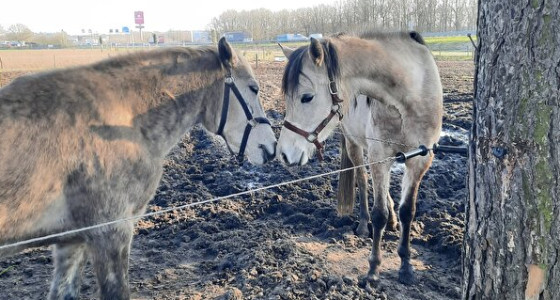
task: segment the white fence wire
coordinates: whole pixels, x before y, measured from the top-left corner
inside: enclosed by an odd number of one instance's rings
[[[70,230],[20,241],[0,246],[0,250],[28,245],[46,241],[50,239],[66,236],[120,223],[139,220],[143,218],[160,215],[170,212],[177,211],[199,205],[216,202],[223,200],[241,196],[265,190],[293,184],[300,182],[322,177],[337,174],[343,172],[352,170],[374,164],[386,163],[395,161],[398,157],[389,157],[382,160],[371,162],[356,166],[332,171],[314,175],[303,178],[287,181],[263,187],[253,189],[228,195],[205,200],[165,209],[140,215],[123,218],[93,225]]]

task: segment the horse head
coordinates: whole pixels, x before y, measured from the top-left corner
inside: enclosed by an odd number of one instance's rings
[[[262,164],[275,157],[276,138],[259,100],[259,85],[247,60],[242,56],[236,53],[224,37],[218,42],[218,54],[220,62],[226,72],[224,79],[224,88],[223,101],[221,105],[221,114],[216,114],[215,122],[217,130],[215,132],[223,137],[232,153],[237,153],[239,160],[246,155],[251,163]]]
[[[338,83],[340,75],[336,48],[326,40],[320,41],[311,37],[309,46],[303,46],[294,50],[281,46],[284,53],[288,59],[288,63],[285,69],[282,82],[282,87],[286,103],[286,112],[284,126],[280,134],[277,150],[277,156],[288,165],[305,165],[317,149],[319,159],[322,159],[322,143],[332,132],[342,118],[342,101],[339,96]]]

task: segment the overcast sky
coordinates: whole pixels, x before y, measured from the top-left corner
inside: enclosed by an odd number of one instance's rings
[[[0,23],[6,30],[10,24],[20,23],[26,25],[34,32],[57,32],[63,30],[70,34],[79,33],[83,29],[101,33],[108,33],[109,29],[122,28],[123,26],[134,27],[134,11],[144,11],[145,26],[144,30],[165,31],[172,29],[177,30],[203,30],[211,22],[212,18],[217,17],[224,11],[229,9],[248,10],[259,8],[265,8],[275,11],[283,9],[295,9],[303,7],[310,7],[321,3],[332,4],[337,0],[276,0],[272,1],[242,0],[219,1],[215,0],[150,0],[115,0],[111,1],[103,0],[92,1],[74,0],[4,0],[0,8]]]

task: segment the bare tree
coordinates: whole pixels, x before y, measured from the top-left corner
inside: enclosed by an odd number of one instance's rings
[[[21,24],[17,23],[19,24],[14,24],[9,26],[8,29],[7,38],[11,40],[20,41],[20,42],[27,41],[33,36],[33,32],[25,25]]]
[[[560,5],[558,1],[519,1],[481,0],[479,4],[478,33],[479,49],[476,61],[474,122],[470,144],[469,173],[469,197],[467,205],[467,226],[465,234],[463,265],[463,299],[558,299],[560,288],[560,63]]]
[[[338,32],[350,32],[358,30],[373,29],[405,30],[412,26],[414,30],[425,31],[436,31],[473,29],[476,23],[476,0],[398,0],[340,0],[331,5],[323,4],[308,8],[302,8],[295,10],[283,10],[275,13],[265,9],[259,9],[238,12],[234,10],[228,10],[212,21],[210,28],[221,34],[228,31],[245,31],[252,34],[254,40],[272,40],[276,35],[286,33],[300,33],[306,35],[313,33],[331,34]]]
[[[274,31],[276,35],[278,34],[292,32],[294,24],[293,16],[292,12],[285,9],[274,14],[275,18],[273,18],[273,26],[275,27]]]
[[[307,36],[309,35],[311,30],[312,24],[310,9],[306,8],[300,8],[295,11],[295,12],[297,19],[298,28],[297,28],[296,32]]]

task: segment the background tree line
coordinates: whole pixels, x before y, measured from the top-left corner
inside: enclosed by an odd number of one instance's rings
[[[64,31],[52,33],[40,33],[38,34],[31,31],[27,26],[23,24],[18,23],[11,25],[5,29],[0,24],[0,41],[4,40],[8,41],[32,43],[47,45],[48,44],[52,44],[60,46],[67,46],[68,39],[68,35]]]
[[[350,32],[371,29],[407,30],[412,29],[423,32],[434,32],[468,30],[476,29],[477,0],[341,0],[331,5],[323,4],[311,7],[273,12],[267,9],[257,9],[245,11],[228,10],[212,20],[210,27],[220,35],[226,32],[237,31],[244,31],[251,34],[254,40],[274,40],[277,34],[292,33],[298,33],[308,36],[314,33],[321,33],[326,35],[339,32]]]

